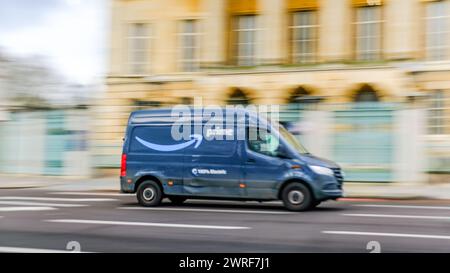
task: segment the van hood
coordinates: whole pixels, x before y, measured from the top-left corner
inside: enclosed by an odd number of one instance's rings
[[[311,154],[301,154],[300,157],[300,159],[304,162],[309,165],[313,165],[318,166],[329,168],[339,168],[341,167],[334,162],[330,160],[325,159],[315,156]]]

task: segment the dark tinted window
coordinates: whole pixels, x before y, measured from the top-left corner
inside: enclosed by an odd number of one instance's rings
[[[280,140],[278,136],[269,132],[266,130],[260,130],[256,127],[251,127],[247,129],[248,148],[251,150],[258,153],[270,156],[277,156],[280,144]]]

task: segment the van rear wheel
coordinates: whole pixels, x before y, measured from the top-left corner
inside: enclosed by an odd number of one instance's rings
[[[152,207],[157,206],[161,203],[162,197],[162,191],[159,185],[154,181],[144,181],[139,187],[137,191],[137,199],[140,205],[147,207]]]
[[[171,196],[167,198],[171,201],[174,205],[180,205],[184,203],[187,199],[188,198],[177,196]]]
[[[293,183],[288,185],[284,188],[281,196],[285,207],[289,210],[294,211],[305,211],[311,208],[314,204],[314,200],[311,191],[304,185],[300,183]]]

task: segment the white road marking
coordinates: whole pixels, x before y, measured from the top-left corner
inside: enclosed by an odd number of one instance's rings
[[[138,222],[116,221],[87,220],[77,219],[58,219],[54,220],[45,220],[45,222],[60,223],[83,224],[111,225],[134,226],[160,227],[186,228],[209,229],[235,230],[247,229],[251,229],[250,227],[234,226],[227,226],[205,225],[178,224],[166,223],[160,223]]]
[[[103,202],[114,201],[118,201],[117,199],[101,198],[58,198],[38,197],[28,197],[8,196],[6,197],[0,197],[0,200],[15,200],[36,201],[45,201],[66,202]]]
[[[346,231],[322,231],[322,233],[327,234],[346,235],[367,236],[372,236],[391,237],[395,237],[414,238],[433,239],[450,240],[450,236],[444,235],[437,235],[415,234],[393,233],[386,233],[368,232]]]
[[[92,192],[49,192],[49,194],[58,195],[69,195],[88,196],[135,196],[135,194],[116,193],[104,193],[98,192],[100,193]]]
[[[45,206],[29,207],[25,207],[21,206],[23,207],[0,207],[0,212],[8,212],[27,211],[44,211],[53,210],[57,210],[57,208],[49,207]]]
[[[87,253],[85,252],[76,252],[60,250],[49,249],[31,248],[11,247],[0,246],[0,252],[5,253],[69,253],[67,254],[74,253]]]
[[[341,214],[344,216],[363,217],[368,217],[387,218],[400,218],[419,219],[439,220],[450,220],[450,217],[446,216],[429,216],[409,215],[400,215],[380,214]]]
[[[0,201],[0,205],[4,205],[23,206],[36,206],[59,207],[85,207],[89,205],[76,204],[56,203],[50,203],[34,202],[14,201]]]
[[[388,208],[396,208],[415,209],[427,209],[446,210],[450,210],[450,206],[426,206],[406,205],[390,205],[372,204],[358,204],[352,206],[363,207],[369,207]]]
[[[283,211],[268,211],[246,210],[235,210],[213,209],[206,209],[184,208],[160,208],[138,207],[120,207],[116,209],[133,210],[143,210],[164,211],[179,211],[198,212],[202,212],[223,213],[232,213],[253,214],[294,214],[293,212]]]

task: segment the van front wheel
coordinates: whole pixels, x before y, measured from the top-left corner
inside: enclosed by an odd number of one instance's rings
[[[300,183],[293,183],[288,185],[283,189],[282,196],[282,200],[285,206],[288,210],[295,211],[305,211],[311,208],[314,202],[312,194],[310,190],[304,185]]]
[[[152,207],[157,206],[161,203],[162,197],[162,191],[159,185],[154,181],[144,181],[139,187],[137,191],[137,199],[140,205],[147,207]]]

